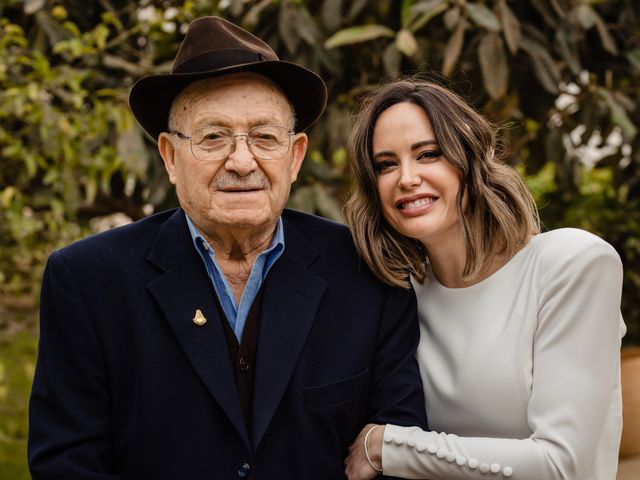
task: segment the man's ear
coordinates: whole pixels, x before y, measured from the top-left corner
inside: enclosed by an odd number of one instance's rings
[[[176,184],[175,163],[175,148],[171,141],[170,136],[167,132],[162,132],[158,138],[158,149],[161,156],[170,181],[172,184]]]
[[[291,183],[295,182],[303,161],[305,157],[308,145],[308,139],[307,135],[303,133],[295,134],[293,141],[292,148]]]

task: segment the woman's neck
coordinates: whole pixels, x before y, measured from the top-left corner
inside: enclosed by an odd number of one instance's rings
[[[445,244],[426,246],[427,254],[433,273],[439,282],[444,286],[448,288],[463,288],[471,286],[480,282],[492,275],[509,261],[509,257],[503,254],[490,254],[489,260],[482,269],[470,278],[465,278],[463,274],[466,261],[466,250],[464,241],[461,237],[455,241],[450,241]]]

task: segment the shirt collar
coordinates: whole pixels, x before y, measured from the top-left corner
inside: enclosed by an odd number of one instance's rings
[[[201,234],[187,213],[185,211],[185,216],[191,237],[195,248],[199,252],[198,243],[201,243],[215,258],[215,252]],[[279,216],[275,232],[267,249],[263,253],[268,253],[275,249],[282,250],[284,249],[284,240],[283,221],[281,216]]]

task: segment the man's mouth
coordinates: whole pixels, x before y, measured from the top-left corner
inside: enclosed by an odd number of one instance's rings
[[[260,187],[247,186],[244,186],[240,187],[226,187],[219,190],[226,193],[240,193],[253,192],[262,190],[262,188]]]

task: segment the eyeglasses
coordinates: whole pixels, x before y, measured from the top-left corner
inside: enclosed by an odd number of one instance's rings
[[[236,148],[236,138],[243,138],[247,143],[248,148],[252,155],[261,160],[274,160],[284,157],[289,151],[291,144],[291,137],[295,133],[282,126],[259,125],[251,128],[245,133],[235,133],[229,128],[217,126],[208,126],[195,130],[190,137],[175,130],[168,132],[189,141],[192,154],[197,159],[204,162],[220,161],[228,157]]]

